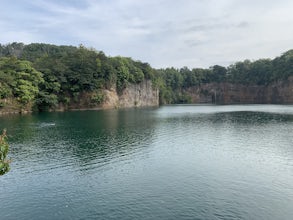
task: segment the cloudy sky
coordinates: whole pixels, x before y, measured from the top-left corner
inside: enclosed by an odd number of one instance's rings
[[[22,42],[26,43],[39,42],[61,45],[77,45],[82,44],[102,51],[111,56],[122,55],[146,62],[157,68],[170,66],[179,67],[187,66],[191,68],[196,67],[207,67],[217,64],[226,66],[234,62],[246,59],[273,58],[288,50],[293,48],[293,0],[287,0],[155,0],[1,0],[0,15],[0,43],[5,44],[11,42]]]

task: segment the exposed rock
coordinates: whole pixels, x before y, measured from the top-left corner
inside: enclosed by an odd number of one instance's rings
[[[119,97],[118,106],[122,108],[133,107],[141,107],[154,106],[158,106],[159,104],[159,93],[158,89],[153,89],[151,80],[146,80],[138,84],[131,84],[124,89]]]
[[[102,91],[104,97],[104,101],[99,104],[92,103],[91,101],[92,93],[81,93],[76,101],[73,100],[68,106],[67,109],[104,109],[123,108],[140,107],[159,106],[159,93],[158,89],[153,88],[151,80],[146,80],[138,84],[129,84],[121,93],[121,94],[117,92],[115,87],[107,90]]]
[[[112,88],[111,90],[104,90],[105,98],[105,100],[103,104],[102,103],[102,108],[105,109],[118,108],[119,106],[119,99],[116,89]]]
[[[100,103],[93,102],[93,98],[96,93],[94,92],[85,92],[81,93],[76,97],[72,97],[67,104],[60,103],[57,108],[53,109],[49,109],[49,111],[59,111],[74,110],[97,109],[102,109],[123,108],[138,107],[159,106],[159,90],[152,87],[152,83],[151,80],[146,80],[138,84],[129,84],[119,95],[114,87],[108,90],[104,90],[100,91],[102,94],[104,101]],[[1,100],[6,106],[2,108],[0,106],[0,115],[5,114],[12,114],[17,113],[22,114],[26,113],[31,112],[32,106],[25,108],[21,106],[13,99],[9,100]]]
[[[267,85],[245,85],[241,84],[221,83],[213,83],[203,84],[199,86],[189,88],[185,91],[191,98],[193,103],[206,103],[229,104],[293,104],[293,77],[291,77],[285,81],[280,81]]]

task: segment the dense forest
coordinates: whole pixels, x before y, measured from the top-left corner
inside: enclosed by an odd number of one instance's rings
[[[293,76],[293,50],[288,51],[274,59],[261,59],[254,61],[246,60],[242,62],[237,62],[227,67],[215,65],[207,69],[201,68],[190,69],[186,67],[179,69],[174,68],[158,69],[152,68],[149,64],[126,57],[110,57],[105,55],[102,51],[98,51],[92,48],[87,48],[81,45],[79,47],[69,46],[59,46],[47,44],[37,43],[26,45],[22,43],[10,43],[12,44],[0,45],[0,109],[9,104],[21,109],[33,109],[37,111],[47,110],[56,108],[59,104],[66,105],[72,102],[78,102],[81,93],[87,93],[91,94],[91,101],[93,106],[98,105],[104,101],[104,90],[115,88],[118,93],[122,91],[130,83],[139,83],[146,79],[153,81],[153,86],[160,90],[160,103],[186,103],[190,102],[189,97],[183,91],[188,88],[206,83],[223,83],[227,82],[236,84],[255,85],[266,85],[279,80],[286,80],[289,76]]]
[[[6,45],[0,45],[0,100],[2,100],[0,106],[4,107],[4,100],[12,97],[18,102],[14,103],[26,108],[33,108],[36,110],[48,110],[56,107],[61,103],[65,105],[71,102],[78,102],[79,94],[85,92],[91,93],[91,97],[93,106],[103,102],[103,90],[106,89],[116,88],[119,93],[126,87],[128,83],[138,83],[146,79],[152,79],[154,76],[154,71],[149,64],[123,57],[107,57],[103,52],[97,51],[91,48],[86,48],[82,45],[78,47],[68,46],[59,46],[44,44],[33,44],[25,45],[21,43],[14,43]]]
[[[171,68],[161,69],[156,71],[156,81],[160,88],[160,96],[161,102],[168,103],[186,103],[190,102],[190,98],[184,91],[188,88],[207,83],[227,83],[247,85],[268,85],[271,83],[281,80],[287,80],[289,76],[293,76],[293,50],[290,50],[272,60],[270,59],[261,59],[254,61],[246,60],[242,62],[237,62],[227,67],[215,65],[207,69],[198,68],[190,69],[186,67],[179,69]]]

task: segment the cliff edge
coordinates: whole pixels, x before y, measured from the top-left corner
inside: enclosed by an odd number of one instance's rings
[[[191,103],[204,103],[227,104],[293,104],[293,77],[289,77],[288,80],[284,80],[275,82],[267,85],[249,85],[226,83],[209,83],[189,88],[183,91],[186,94],[191,98]]]
[[[97,103],[95,99],[92,98],[98,95],[93,92],[84,92],[79,94],[79,96],[71,100],[67,105],[61,104],[58,106],[57,111],[73,110],[92,109],[108,109],[121,108],[144,107],[159,106],[159,90],[153,87],[151,80],[144,80],[137,84],[133,84],[129,83],[122,91],[118,92],[115,85],[109,89],[104,89],[99,92],[100,99]]]
[[[151,80],[145,80],[138,84],[129,84],[125,89],[124,88],[120,94],[115,90],[117,89],[108,90],[104,90],[105,97],[105,101],[103,102],[102,107],[103,109],[116,108],[121,108],[140,107],[144,107],[159,106],[159,90],[154,88],[153,88]]]

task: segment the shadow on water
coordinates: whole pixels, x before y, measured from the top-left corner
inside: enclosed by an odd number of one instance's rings
[[[98,111],[86,111],[46,113],[27,115],[22,116],[14,115],[0,118],[2,128],[7,128],[11,145],[11,157],[14,158],[14,166],[20,166],[24,169],[41,169],[43,170],[64,167],[84,170],[97,168],[116,160],[127,160],[134,154],[142,154],[154,140],[154,136],[159,135],[157,129],[157,124],[163,125],[168,122],[166,128],[173,129],[172,133],[179,138],[195,130],[202,130],[203,135],[208,136],[223,134],[238,137],[239,129],[255,129],[255,132],[265,132],[264,127],[272,125],[282,128],[283,125],[292,123],[293,119],[293,114],[253,111],[253,109],[242,109],[238,107],[234,111],[225,106],[180,106],[176,107],[172,106],[170,107],[163,107],[155,111],[138,109]],[[165,134],[171,134],[168,129]],[[287,130],[282,133],[286,134]],[[284,137],[284,141],[288,140]]]
[[[36,136],[36,132],[35,127],[36,129],[36,124],[38,124],[39,120],[33,115],[27,114],[29,115],[13,115],[1,116],[0,119],[0,129],[6,128],[8,132],[9,138],[9,139],[15,143],[30,141]]]
[[[60,130],[62,130],[60,137],[65,137],[66,143],[61,144],[67,146],[67,150],[71,152],[74,158],[78,159],[79,166],[85,169],[90,169],[96,166],[101,166],[114,160],[118,157],[120,161],[123,156],[126,159],[133,154],[139,153],[144,147],[149,145],[151,141],[154,129],[153,129],[155,121],[151,118],[150,113],[146,111],[144,115],[140,110],[131,109],[133,110],[117,110],[94,112],[72,112],[71,114],[67,114],[68,120],[72,122],[64,124],[65,128]],[[74,121],[70,120],[74,117]]]

